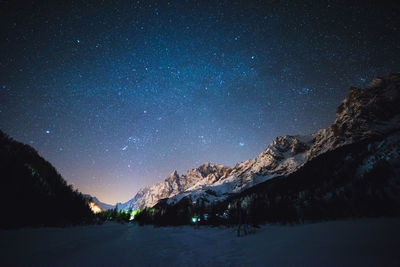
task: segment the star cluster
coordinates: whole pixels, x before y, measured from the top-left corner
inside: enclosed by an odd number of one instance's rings
[[[66,180],[83,192],[92,194],[109,203],[129,200],[138,189],[163,179],[175,168],[181,173],[206,161],[230,165],[257,156],[277,135],[306,134],[329,125],[333,118],[335,110],[350,86],[362,86],[373,77],[399,71],[400,41],[399,26],[396,22],[399,7],[394,5],[353,4],[349,1],[338,2],[328,1],[90,1],[1,1],[0,6],[1,29],[0,52],[0,128],[15,139],[31,145],[57,168]]]

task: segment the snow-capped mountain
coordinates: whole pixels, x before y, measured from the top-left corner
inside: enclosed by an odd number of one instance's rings
[[[320,130],[315,133],[304,136],[290,136],[278,137],[261,153],[257,157],[238,164],[232,168],[210,163],[206,163],[195,169],[189,170],[185,175],[179,175],[175,170],[165,180],[152,186],[141,189],[131,201],[118,205],[118,209],[140,209],[154,206],[159,200],[168,198],[168,204],[173,204],[185,197],[190,197],[193,201],[202,198],[209,202],[225,200],[228,196],[244,190],[272,178],[279,176],[286,176],[293,173],[306,163],[322,154],[336,149],[342,146],[358,142],[371,137],[384,135],[400,130],[400,74],[392,74],[385,78],[375,78],[365,89],[351,88],[348,94],[337,109],[335,120],[329,128]]]
[[[239,192],[244,189],[264,181],[277,175],[288,174],[294,171],[305,162],[307,149],[311,146],[312,137],[308,136],[286,136],[276,138],[272,144],[256,158],[238,164],[232,168],[221,165],[209,163],[205,163],[197,168],[189,170],[185,175],[179,175],[175,170],[163,181],[151,186],[140,189],[134,198],[123,204],[117,204],[118,210],[140,209],[153,206],[161,199],[169,198],[169,203],[173,203],[178,201],[182,198],[189,195],[195,200],[201,197],[211,201],[224,199],[231,194]]]
[[[170,174],[164,181],[160,182],[153,186],[143,188],[138,191],[134,198],[123,204],[119,203],[118,202],[117,207],[119,210],[140,209],[144,207],[150,207],[156,204],[160,199],[169,198],[180,194],[189,190],[197,185],[211,185],[220,179],[227,176],[231,171],[231,169],[221,165],[206,163],[197,168],[187,171],[186,175],[179,175],[176,170],[170,173]]]

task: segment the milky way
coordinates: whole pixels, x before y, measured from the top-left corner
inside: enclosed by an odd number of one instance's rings
[[[93,1],[48,1],[44,2],[4,1],[0,3],[1,36],[0,43],[0,129],[15,139],[29,144],[54,165],[67,181],[83,192],[92,194],[107,202],[127,201],[140,188],[163,179],[175,168],[180,174],[205,162],[221,163],[229,166],[256,156],[277,136],[291,134],[307,134],[331,124],[336,108],[351,86],[362,86],[374,76],[383,76],[400,70],[399,26],[396,22],[399,10],[395,3],[391,6],[366,4],[356,5],[325,1],[287,1]]]

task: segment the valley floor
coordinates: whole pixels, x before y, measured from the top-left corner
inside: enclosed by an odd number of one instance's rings
[[[253,234],[237,238],[235,228],[220,228],[202,227],[198,229],[188,226],[155,228],[151,226],[142,227],[132,224],[107,223],[103,225],[62,228],[29,228],[14,230],[0,230],[0,266],[36,265],[55,266],[194,266],[202,265],[213,266],[359,266],[400,266],[400,219],[378,218],[327,222],[290,226],[264,225]]]

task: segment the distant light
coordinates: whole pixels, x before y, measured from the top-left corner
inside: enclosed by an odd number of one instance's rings
[[[239,146],[243,147],[245,145],[244,142],[239,142]]]
[[[123,151],[127,150],[128,146],[124,146],[122,149]]]
[[[78,43],[80,43],[80,40],[78,39],[75,41]]]
[[[128,220],[133,220],[137,214],[138,215],[140,213],[140,209],[136,209],[138,210],[133,210],[131,213],[130,219]]]
[[[50,134],[50,130],[46,130],[45,132],[46,134]]]
[[[100,207],[97,206],[94,202],[90,202],[89,204],[90,208],[91,209],[94,214],[95,212],[95,214],[100,212],[102,211]]]
[[[198,218],[197,221],[200,222],[200,218]]]
[[[197,222],[197,218],[193,217],[192,220],[193,223],[196,223]]]

